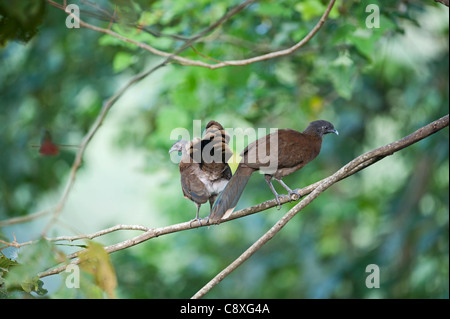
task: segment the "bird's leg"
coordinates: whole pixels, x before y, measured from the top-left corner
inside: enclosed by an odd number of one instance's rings
[[[296,191],[294,191],[287,186],[281,179],[276,179],[282,186],[284,188],[288,191],[289,196],[289,200],[291,203],[291,200],[298,200],[300,198],[300,194]],[[292,198],[292,195],[294,195],[294,198]]]
[[[272,184],[271,182],[272,176],[270,175],[265,175],[265,179],[271,190],[275,196],[275,198],[277,202],[278,210],[282,209],[281,208],[281,204],[279,200],[279,196]]]
[[[193,222],[198,221],[201,227],[201,219],[199,217],[199,213],[201,205],[202,204],[199,204],[195,203],[197,207],[197,209],[196,218],[195,218],[191,220],[190,220],[189,224],[190,222],[190,227],[192,223]]]
[[[210,207],[210,211],[212,210],[213,206],[213,205],[215,201],[218,196],[219,195],[214,195],[209,198]],[[204,218],[199,220],[199,221],[201,225],[201,220],[205,220],[206,223],[204,224],[208,224],[209,220],[209,214],[208,216]]]
[[[213,207],[213,205],[218,196],[219,195],[211,195],[210,199],[209,197],[210,209],[214,208]]]

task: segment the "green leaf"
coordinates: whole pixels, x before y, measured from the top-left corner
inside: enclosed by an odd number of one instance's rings
[[[354,79],[357,72],[353,61],[350,57],[348,53],[344,53],[332,62],[331,66],[328,71],[328,74],[336,90],[340,96],[346,99],[351,99],[354,87]]]
[[[19,264],[15,261],[10,259],[3,255],[3,254],[0,250],[0,299],[7,298],[8,296],[8,291],[6,285],[6,280],[4,277],[7,273],[8,272],[10,267],[18,265]]]
[[[110,261],[109,254],[107,253],[102,245],[93,241],[90,241],[87,249],[80,254],[80,266],[83,271],[90,274],[94,277],[95,283],[104,291],[105,291],[109,298],[115,298],[115,289],[117,285],[117,281],[114,269]]]
[[[28,293],[34,292],[41,296],[45,295],[48,291],[47,290],[43,288],[43,283],[36,275],[35,277],[27,278],[23,281],[20,284],[23,290]]]
[[[133,62],[134,58],[134,56],[129,53],[125,52],[119,52],[115,55],[113,63],[113,68],[115,72],[119,72],[125,69],[130,66]]]
[[[260,4],[257,10],[258,13],[267,16],[269,16],[290,17],[292,14],[292,10],[284,5],[278,2],[266,2]]]
[[[27,42],[35,36],[38,32],[38,27],[42,24],[45,14],[46,2],[43,0],[23,0],[15,2],[13,5],[6,1],[0,0],[0,46],[4,45],[10,40],[15,40]]]
[[[2,269],[6,271],[12,266],[18,265],[18,262],[14,260],[8,258],[2,254],[0,256],[0,270]],[[1,250],[0,252],[1,254]]]
[[[316,0],[305,0],[307,1],[302,1],[295,5],[294,8],[297,11],[302,14],[302,18],[306,21],[308,21],[314,19],[314,18],[322,16],[325,11],[327,7],[327,6]],[[335,5],[331,11],[329,15],[329,18],[335,18],[339,16],[339,13],[337,9],[337,5]]]
[[[56,255],[58,252],[52,243],[51,243],[43,239],[34,244],[23,247],[19,250],[18,259],[14,261],[2,256],[0,258],[0,263],[6,270],[4,277],[4,284],[7,291],[22,291],[28,293],[33,292],[41,296],[46,294],[47,290],[43,288],[43,282],[38,278],[37,274],[42,271],[51,267],[58,263],[57,257]]]

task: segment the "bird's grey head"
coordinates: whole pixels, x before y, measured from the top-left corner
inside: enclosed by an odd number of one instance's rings
[[[304,132],[302,132],[306,134],[317,135],[321,137],[326,134],[333,133],[337,135],[339,135],[338,131],[334,128],[333,124],[327,121],[323,120],[318,120],[310,123]]]
[[[186,146],[188,142],[189,141],[184,140],[180,140],[175,143],[174,143],[172,147],[170,148],[169,153],[176,151],[178,152],[182,152],[182,151]]]

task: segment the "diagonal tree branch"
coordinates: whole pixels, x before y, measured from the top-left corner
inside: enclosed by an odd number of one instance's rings
[[[333,175],[299,190],[300,196],[307,196],[282,217],[272,228],[236,260],[220,273],[196,294],[193,298],[200,298],[252,255],[278,232],[290,219],[332,185],[372,165],[390,155],[424,139],[449,125],[449,114],[423,127],[411,134],[399,140],[368,152],[359,156],[340,169]],[[167,234],[199,227],[209,226],[211,224],[203,225],[195,224],[191,226],[191,222],[186,222],[159,228],[152,228],[137,236],[125,241],[105,247],[106,252],[111,253],[134,246],[153,238]],[[227,218],[220,222],[226,222],[266,210],[273,207],[277,206],[276,200],[270,200],[249,208],[237,211]],[[65,270],[68,265],[64,265],[42,272],[37,276],[44,277],[59,273]],[[77,264],[81,261],[77,258],[82,250],[66,257],[73,260],[72,264]],[[285,195],[280,198],[280,202],[285,203],[289,201],[289,197]]]

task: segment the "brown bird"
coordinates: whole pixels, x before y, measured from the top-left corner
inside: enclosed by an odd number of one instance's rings
[[[197,212],[196,216],[191,222],[197,221],[201,224],[199,217],[199,212],[201,205],[209,201],[211,209],[216,198],[225,187],[232,176],[232,172],[227,162],[233,154],[228,144],[230,138],[223,129],[222,125],[215,121],[210,121],[207,125],[204,135],[202,139],[197,138],[192,141],[181,140],[175,143],[168,152],[176,151],[181,152],[181,159],[179,164],[179,168],[181,177],[181,185],[184,197],[194,202],[197,207]]]
[[[320,153],[323,135],[330,133],[338,134],[338,132],[331,123],[323,120],[312,121],[305,130],[301,133],[295,130],[289,129],[282,129],[261,138],[248,145],[241,154],[242,159],[235,173],[217,200],[209,216],[209,223],[218,223],[221,219],[229,216],[233,211],[236,206],[243,191],[251,175],[258,170],[264,173],[266,181],[275,196],[279,207],[281,207],[279,196],[273,186],[271,180],[275,179],[287,190],[290,197],[294,192],[280,179],[302,168],[316,157]]]

